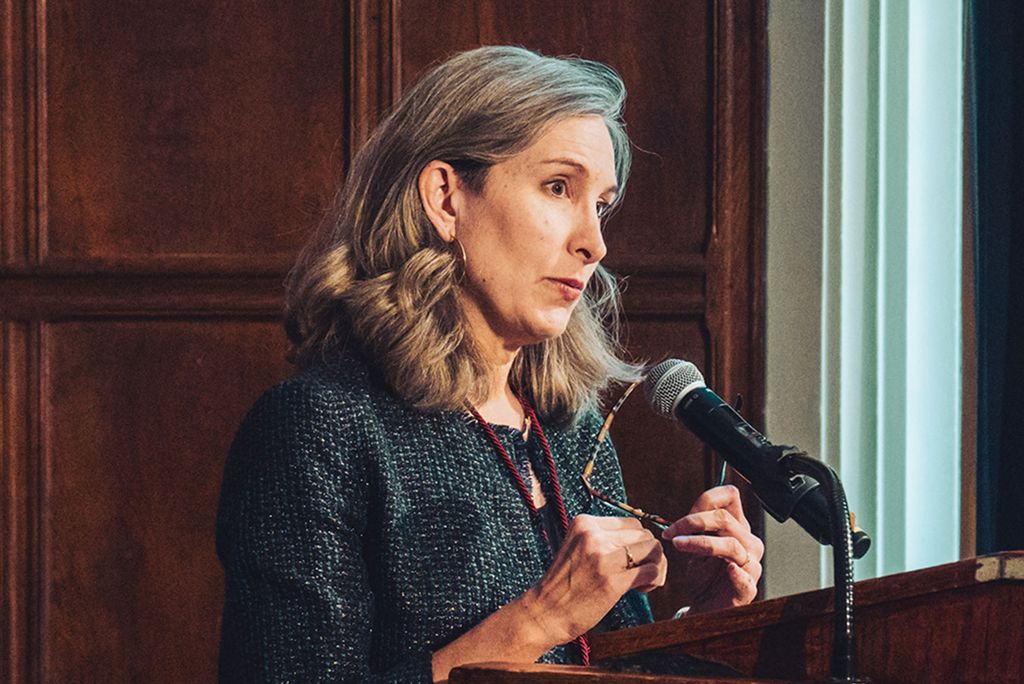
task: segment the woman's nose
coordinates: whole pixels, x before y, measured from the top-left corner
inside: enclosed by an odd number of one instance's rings
[[[588,264],[601,261],[607,253],[607,248],[603,238],[601,219],[595,207],[592,211],[583,211],[583,216],[580,218],[575,238],[574,252],[582,255]]]

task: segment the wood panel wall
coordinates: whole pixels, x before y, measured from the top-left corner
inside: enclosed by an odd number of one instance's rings
[[[609,225],[609,267],[627,278],[628,347],[643,358],[682,357],[695,361],[722,395],[744,394],[747,415],[757,422],[763,397],[762,368],[764,9],[754,0],[697,1],[529,0],[311,0],[301,3],[246,3],[199,0],[112,4],[98,0],[2,0],[0,152],[0,483],[0,579],[2,583],[0,681],[209,681],[215,677],[222,576],[213,550],[213,521],[224,456],[238,421],[260,392],[288,373],[280,315],[283,275],[340,179],[347,160],[390,104],[424,69],[454,51],[490,43],[518,43],[551,54],[578,54],[610,63],[623,75],[630,92],[626,119],[638,150],[625,206]],[[668,516],[681,515],[712,476],[711,458],[690,435],[650,415],[639,396],[621,413],[615,434],[632,500]],[[660,617],[686,602],[677,582],[652,596]]]

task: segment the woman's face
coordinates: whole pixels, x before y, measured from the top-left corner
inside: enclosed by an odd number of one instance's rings
[[[586,284],[607,250],[601,234],[601,217],[617,192],[612,141],[603,120],[595,115],[558,122],[523,152],[490,168],[483,192],[477,195],[462,188],[458,191],[455,234],[466,252],[466,274],[463,283],[464,303],[472,331],[483,345],[500,344],[508,351],[562,334]]]

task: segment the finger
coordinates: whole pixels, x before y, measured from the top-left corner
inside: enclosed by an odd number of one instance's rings
[[[631,546],[640,545],[644,545],[645,548],[649,546],[656,546],[660,547],[660,543],[649,530],[639,529],[618,530],[607,532],[607,538],[609,542],[617,546],[623,546],[627,544]]]
[[[574,518],[570,526],[570,530],[574,527],[594,529],[610,530],[643,529],[640,521],[635,518],[630,517],[610,516],[597,516],[586,514],[580,514]]]
[[[600,564],[602,574],[609,575],[620,572],[628,566],[638,565],[653,554],[662,553],[661,544],[650,531],[639,527],[635,528],[605,530],[590,522],[585,522],[572,526],[557,555],[558,558],[577,558],[589,565]]]
[[[613,568],[620,570],[629,570],[644,564],[658,564],[664,556],[664,551],[660,542],[649,535],[645,538],[637,539],[630,543],[614,547],[608,554],[608,560]]]
[[[748,530],[726,509],[719,508],[689,514],[678,519],[667,529],[663,532],[663,536],[675,536],[679,534],[705,533],[748,534]]]
[[[627,545],[646,548],[651,545],[660,544],[651,532],[642,528],[632,528],[607,530],[593,525],[585,526],[581,525],[570,528],[570,532],[562,546],[567,547],[574,547],[580,544],[590,555],[602,555],[610,553]]]
[[[716,534],[720,536],[732,536],[740,540],[748,550],[754,553],[761,547],[760,541],[751,533],[748,525],[744,525],[737,521],[727,509],[721,508],[690,514],[679,519],[663,532],[663,538],[669,538],[682,535],[705,534]]]
[[[730,561],[738,566],[744,566],[754,560],[748,550],[735,537],[721,537],[706,535],[681,535],[673,538],[672,543],[675,549],[682,552],[708,557],[712,557]]]
[[[637,563],[648,564],[658,564],[663,562],[665,557],[664,550],[661,543],[652,537],[649,541],[644,541],[637,547],[630,546],[630,548]],[[640,554],[636,553],[639,548]]]
[[[735,564],[731,563],[727,567],[727,574],[732,585],[733,593],[734,594],[733,605],[743,605],[751,602],[756,597],[757,589],[757,581],[747,572]]]
[[[690,514],[715,509],[724,509],[729,511],[736,520],[741,522],[749,532],[750,526],[742,507],[742,500],[738,488],[733,485],[722,485],[703,492],[690,509]]]
[[[750,576],[755,585],[758,583],[763,571],[763,567],[759,561],[752,558],[745,566],[737,566],[745,573]]]
[[[667,572],[668,564],[667,559],[662,553],[660,560],[655,564],[659,567],[659,572],[656,578],[655,582],[647,585],[634,587],[639,591],[646,593],[651,591],[665,584],[667,577]]]
[[[646,592],[663,585],[665,580],[661,568],[656,564],[643,564],[629,571],[634,573],[628,589],[635,589]]]

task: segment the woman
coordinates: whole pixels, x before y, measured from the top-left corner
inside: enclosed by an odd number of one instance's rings
[[[226,468],[218,521],[218,552],[227,574],[220,670],[224,680],[440,681],[458,664],[488,660],[586,662],[588,630],[628,627],[652,620],[645,593],[663,584],[667,566],[660,542],[636,521],[592,504],[579,478],[598,431],[597,395],[612,382],[636,379],[639,369],[617,358],[614,332],[617,297],[614,280],[598,266],[605,253],[600,223],[623,196],[631,156],[621,117],[624,87],[613,70],[591,61],[546,58],[516,47],[487,47],[460,54],[432,70],[404,97],[357,156],[334,214],[300,258],[290,278],[286,324],[300,371],[257,401],[238,432]],[[749,602],[754,595],[763,547],[750,530],[733,487],[707,491],[688,514],[665,532],[676,548],[699,559],[687,574],[702,609]],[[616,453],[604,442],[591,480],[599,490],[624,498]]]

